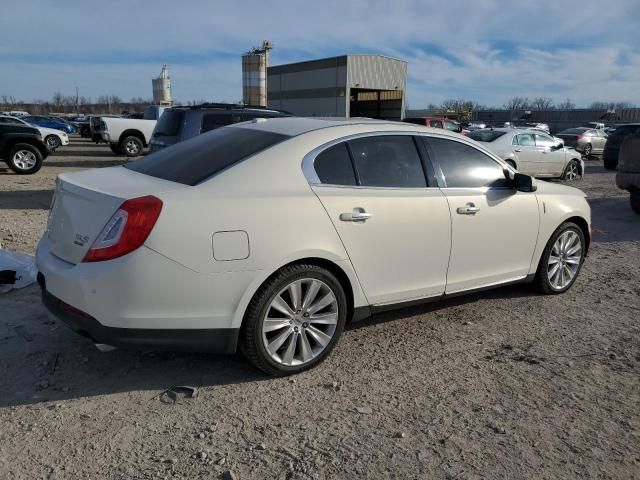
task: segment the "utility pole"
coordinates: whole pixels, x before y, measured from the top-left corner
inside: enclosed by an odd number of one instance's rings
[[[76,115],[79,115],[79,93],[77,85],[76,88]]]

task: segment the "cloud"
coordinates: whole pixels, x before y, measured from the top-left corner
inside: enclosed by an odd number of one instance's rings
[[[364,0],[309,2],[286,0],[235,2],[190,1],[176,2],[167,0],[91,2],[73,0],[62,2],[5,0],[0,21],[0,93],[27,99],[50,97],[54,91],[72,92],[77,84],[89,97],[111,92],[125,98],[151,95],[150,79],[158,73],[161,63],[170,63],[175,95],[180,99],[238,100],[241,94],[240,54],[268,37],[273,43],[272,65],[346,53],[379,53],[409,60],[409,103],[415,107],[453,97],[463,97],[498,106],[512,95],[545,95],[560,100],[569,97],[581,105],[599,99],[623,100],[640,103],[638,86],[640,32],[636,25],[640,14],[640,1],[624,0],[606,3],[593,0],[514,2],[486,0],[448,2]],[[29,29],[23,28],[28,17]]]

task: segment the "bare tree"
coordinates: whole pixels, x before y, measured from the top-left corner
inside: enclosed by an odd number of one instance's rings
[[[525,110],[530,108],[530,102],[528,97],[515,96],[511,98],[504,104],[504,108],[511,111],[516,110]]]
[[[531,109],[543,111],[544,110],[549,110],[553,108],[553,102],[552,98],[546,97],[535,97],[531,102],[530,107]]]
[[[567,110],[571,110],[576,108],[576,105],[568,98],[567,98],[562,102],[560,102],[557,106],[558,109]]]

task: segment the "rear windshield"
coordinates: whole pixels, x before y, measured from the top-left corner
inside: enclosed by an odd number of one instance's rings
[[[289,138],[289,136],[275,133],[244,128],[230,127],[223,127],[148,155],[142,159],[124,166],[128,169],[162,179],[193,186],[198,184],[226,168],[248,157]]]
[[[468,137],[474,140],[482,142],[492,142],[498,138],[504,135],[506,132],[491,130],[477,130],[469,133]]]
[[[153,134],[154,137],[165,136],[177,136],[180,130],[180,129],[184,115],[184,111],[180,110],[165,110],[156,124]]]

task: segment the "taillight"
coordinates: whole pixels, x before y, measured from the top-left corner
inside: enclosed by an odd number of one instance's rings
[[[581,140],[583,137],[584,136],[576,136],[575,139],[577,141]]]
[[[106,224],[84,257],[83,262],[92,262],[108,260],[123,256],[139,248],[146,240],[153,228],[162,210],[162,201],[153,195],[126,200],[113,215]]]

